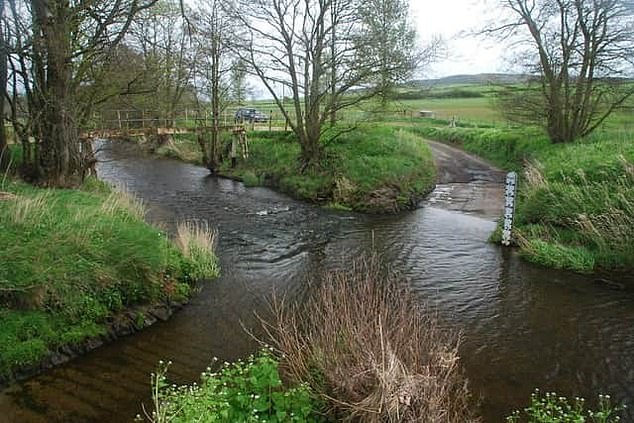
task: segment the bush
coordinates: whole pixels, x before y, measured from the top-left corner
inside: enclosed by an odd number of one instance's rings
[[[280,370],[292,383],[308,385],[323,400],[328,416],[338,421],[393,422],[467,422],[476,420],[470,407],[470,396],[457,354],[458,338],[455,334],[441,328],[436,318],[426,312],[404,283],[396,274],[382,267],[377,256],[351,263],[347,271],[331,272],[322,280],[311,284],[306,298],[287,306],[281,301],[274,302],[273,320],[265,323],[265,328],[280,356]]]
[[[224,363],[216,373],[209,368],[202,375],[200,385],[182,386],[170,385],[167,380],[167,370],[170,363],[160,363],[158,371],[152,377],[153,411],[144,410],[145,418],[152,423],[181,422],[218,422],[235,423],[264,421],[274,423],[318,421],[318,403],[312,398],[310,390],[304,385],[286,389],[282,384],[278,369],[278,363],[267,350],[262,350],[259,355],[250,357],[246,362]],[[143,416],[138,415],[136,420],[142,420]]]
[[[560,396],[553,392],[542,394],[537,390],[531,397],[531,403],[528,407],[521,411],[515,411],[511,416],[507,417],[507,422],[512,423],[526,422],[529,423],[578,423],[586,422],[599,423],[615,423],[620,421],[620,412],[626,407],[613,405],[609,395],[599,395],[598,404],[598,408],[596,411],[588,410],[584,399],[578,397],[571,400]]]

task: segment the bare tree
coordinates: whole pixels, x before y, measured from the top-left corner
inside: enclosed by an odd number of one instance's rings
[[[131,26],[130,35],[128,41],[143,57],[145,72],[144,78],[148,84],[154,88],[153,95],[145,95],[146,107],[154,113],[157,124],[172,126],[176,109],[180,104],[183,97],[190,88],[194,75],[198,50],[189,33],[188,24],[184,17],[190,12],[186,9],[181,10],[181,4],[176,0],[159,0],[155,5],[139,14]]]
[[[226,8],[231,4],[229,0],[208,0],[200,3],[195,18],[195,35],[201,54],[198,63],[199,70],[198,75],[202,78],[203,91],[202,95],[210,99],[212,120],[211,142],[207,154],[203,144],[200,145],[207,160],[207,167],[214,173],[220,162],[220,128],[221,114],[228,104],[229,90],[228,75],[230,71],[232,62],[230,49],[236,28],[231,17],[226,12]]]
[[[320,153],[319,142],[324,115],[322,106],[328,92],[325,78],[328,38],[333,28],[327,23],[331,0],[238,0],[232,14],[240,19],[247,31],[237,52],[264,84],[297,136],[301,147],[302,158],[305,166],[319,159]],[[284,104],[278,90],[279,86],[285,86],[290,93],[292,101],[290,107]]]
[[[87,158],[83,153],[79,136],[79,129],[88,117],[93,104],[78,104],[78,93],[84,84],[91,79],[92,63],[105,61],[112,54],[127,32],[134,18],[138,13],[154,4],[157,0],[114,0],[106,2],[93,0],[32,0],[24,2],[9,1],[11,12],[12,41],[14,45],[10,57],[11,79],[13,92],[22,90],[26,99],[26,109],[29,119],[28,125],[23,125],[13,112],[13,123],[20,128],[23,145],[28,144],[30,135],[35,139],[35,148],[25,147],[34,155],[25,157],[33,178],[43,184],[55,186],[70,186],[78,183],[84,173]],[[17,106],[13,100],[12,110]]]
[[[499,36],[525,47],[518,56],[527,68],[530,75],[528,88],[524,90],[503,90],[499,101],[507,116],[512,119],[544,126],[553,143],[569,142],[589,134],[602,124],[611,113],[623,105],[634,93],[634,86],[623,77],[632,75],[632,52],[634,48],[634,33],[631,20],[632,11],[623,0],[502,0],[501,5],[510,12],[510,18],[501,24],[497,23],[486,29],[485,33]]]
[[[378,68],[376,56],[368,54],[370,41],[363,38],[369,34],[363,20],[363,1],[357,0],[237,0],[231,13],[242,23],[245,33],[236,52],[249,66],[250,71],[260,79],[289,123],[301,146],[302,169],[318,164],[323,149],[322,136],[328,131],[329,139],[339,136],[341,132],[332,130],[338,111],[376,95],[377,89],[370,89],[375,83],[375,76]],[[383,66],[385,80],[394,81],[407,74],[404,66]],[[394,49],[409,46],[409,42],[399,39],[412,34],[407,30],[393,35],[396,40],[389,48]],[[284,93],[290,93],[290,102],[283,102]],[[328,120],[331,125],[324,125]]]

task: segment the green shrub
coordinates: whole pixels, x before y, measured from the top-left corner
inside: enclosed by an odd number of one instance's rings
[[[553,392],[542,394],[537,390],[531,397],[531,403],[528,407],[521,411],[516,411],[505,420],[510,423],[517,423],[521,422],[534,423],[581,423],[585,422],[600,423],[615,423],[620,421],[620,413],[626,406],[617,406],[612,403],[609,395],[599,395],[597,410],[590,410],[586,408],[586,403],[584,399],[578,397],[571,399],[559,396]]]
[[[225,363],[215,373],[209,368],[202,375],[200,385],[196,384],[180,386],[170,385],[167,380],[167,371],[170,363],[160,363],[157,373],[152,375],[153,408],[152,412],[146,412],[145,418],[153,423],[175,422],[220,422],[235,423],[264,421],[274,423],[317,421],[319,405],[312,396],[309,388],[304,385],[291,388],[284,387],[280,378],[277,361],[265,349],[256,356],[252,356],[246,361],[238,361],[234,363]],[[143,416],[138,415],[136,420],[142,420]]]
[[[245,186],[250,187],[258,186],[261,185],[260,178],[254,173],[250,171],[245,171],[241,176],[243,182]]]

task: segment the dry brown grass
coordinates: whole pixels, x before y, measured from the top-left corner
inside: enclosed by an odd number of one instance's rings
[[[50,202],[53,201],[49,191],[44,191],[32,197],[22,196],[15,196],[9,199],[10,201],[9,206],[11,211],[10,215],[11,222],[15,224],[22,224],[28,222],[38,222],[46,213]]]
[[[17,198],[14,194],[6,192],[0,192],[0,201],[13,200],[14,200]]]
[[[217,230],[209,225],[207,221],[187,221],[178,223],[175,241],[176,245],[185,257],[191,258],[196,251],[208,251],[214,253],[216,244]]]
[[[146,208],[142,201],[127,191],[124,187],[120,187],[120,188],[111,192],[103,203],[101,209],[104,215],[111,216],[123,209],[130,213],[130,215],[139,219],[144,219],[147,212]]]
[[[218,276],[220,270],[218,261],[215,254],[215,250],[217,241],[217,231],[205,221],[186,221],[178,224],[175,239],[176,245],[189,262],[189,268],[188,272],[189,276],[195,280],[199,280]]]
[[[280,368],[291,383],[306,383],[326,402],[328,415],[342,421],[357,422],[468,422],[477,421],[474,415],[466,379],[461,368],[458,355],[459,337],[454,333],[441,328],[436,317],[425,310],[397,275],[381,266],[379,258],[375,256],[353,262],[349,270],[329,273],[318,283],[312,283],[306,300],[286,306],[283,301],[273,301],[274,318],[265,324],[265,328],[280,356]]]

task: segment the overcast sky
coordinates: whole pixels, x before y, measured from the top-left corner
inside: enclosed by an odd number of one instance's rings
[[[448,49],[448,58],[435,64],[423,77],[439,77],[460,74],[472,74],[505,71],[502,48],[494,43],[471,36],[464,33],[482,26],[491,17],[492,13],[484,7],[485,0],[410,0],[411,20],[415,25],[422,40],[429,39],[435,34],[439,34],[447,41]]]

